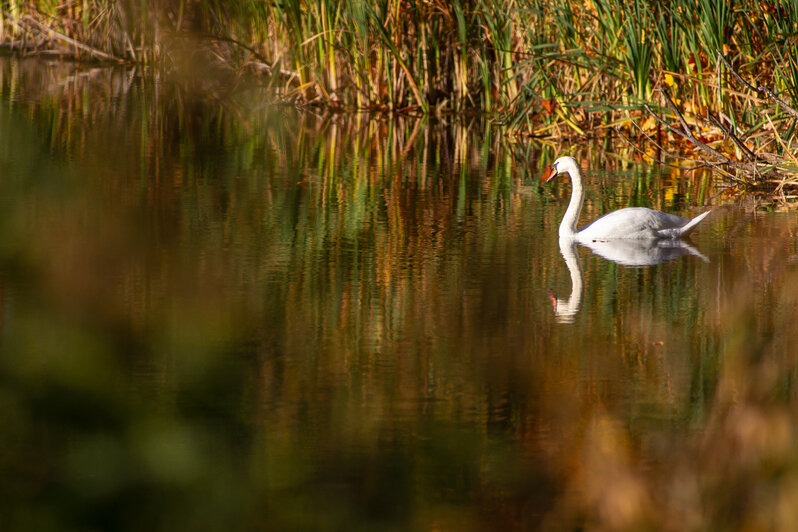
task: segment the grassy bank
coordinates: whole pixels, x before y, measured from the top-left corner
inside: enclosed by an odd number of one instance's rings
[[[396,111],[412,114],[491,113],[513,133],[538,136],[594,135],[620,126],[644,152],[656,143],[646,133],[662,141],[662,126],[655,117],[666,112],[675,123],[676,114],[666,107],[657,90],[666,88],[688,123],[699,126],[698,139],[721,144],[715,148],[731,161],[743,161],[751,153],[769,152],[761,165],[776,165],[779,180],[792,171],[796,118],[783,109],[798,101],[798,6],[792,1],[733,2],[704,0],[655,1],[475,0],[385,0],[368,2],[279,0],[275,2],[190,0],[134,1],[89,0],[61,3],[51,0],[26,3],[10,0],[2,2],[2,40],[8,47],[28,53],[55,53],[199,73],[203,77],[235,77],[244,70],[265,75],[286,101],[341,111]],[[756,160],[741,181],[752,182],[762,177]],[[773,100],[756,87],[760,84],[778,98]],[[731,66],[751,87],[743,85],[727,66]],[[711,124],[710,112],[726,127]],[[664,105],[646,111],[642,103]]]
[[[715,50],[722,50],[745,74],[768,82],[773,89],[798,98],[798,9],[793,2],[713,2],[709,0],[683,0],[674,2],[602,0],[577,2],[532,0],[470,1],[400,1],[345,2],[286,0],[275,2],[234,1],[224,2],[179,0],[145,2],[92,0],[65,3],[48,0],[27,3],[11,0],[2,3],[2,39],[7,45],[28,51],[69,54],[136,63],[168,65],[183,60],[181,40],[200,41],[231,67],[252,66],[280,76],[285,95],[298,101],[347,109],[402,109],[423,112],[472,109],[509,112],[516,122],[541,114],[587,127],[596,125],[595,119],[586,121],[583,115],[640,99],[649,101],[656,86],[677,86],[678,97],[704,107],[722,104]]]

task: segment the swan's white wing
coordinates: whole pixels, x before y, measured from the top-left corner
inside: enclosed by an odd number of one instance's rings
[[[664,236],[660,231],[680,228],[688,224],[689,220],[678,216],[642,207],[633,207],[613,211],[597,219],[577,232],[577,236],[582,243],[593,240],[605,240],[622,238],[627,239],[646,239],[659,238]]]

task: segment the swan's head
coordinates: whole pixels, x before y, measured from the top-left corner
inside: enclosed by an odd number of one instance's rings
[[[579,165],[575,158],[568,156],[564,156],[559,158],[544,172],[543,179],[547,183],[553,179],[558,175],[565,173],[572,175],[574,171],[579,169]]]

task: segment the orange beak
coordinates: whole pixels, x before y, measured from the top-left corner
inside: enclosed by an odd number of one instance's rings
[[[541,181],[547,183],[553,179],[558,175],[557,169],[550,166],[551,165],[546,165],[544,169],[543,175],[541,177]]]

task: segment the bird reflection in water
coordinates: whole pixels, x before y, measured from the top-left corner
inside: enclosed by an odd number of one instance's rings
[[[610,239],[578,242],[587,247],[595,254],[620,265],[635,267],[657,265],[687,255],[693,255],[708,263],[709,259],[688,243],[679,239],[650,239],[646,240],[624,239]],[[574,239],[565,237],[559,241],[560,250],[571,277],[571,292],[568,299],[559,299],[549,294],[557,322],[562,323],[572,323],[580,310],[584,280],[579,257],[577,251],[577,243]]]

